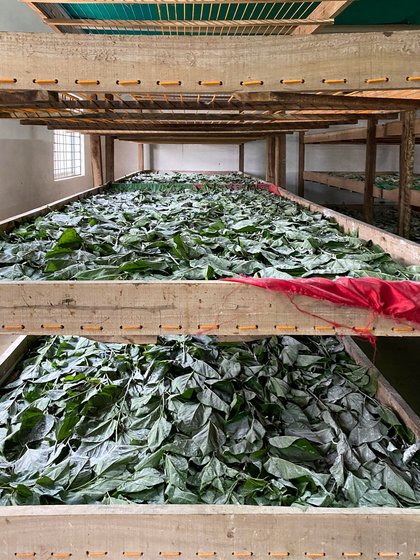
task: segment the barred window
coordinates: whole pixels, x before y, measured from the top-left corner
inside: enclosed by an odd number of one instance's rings
[[[59,130],[54,132],[54,180],[60,180],[84,175],[84,147],[83,136],[79,133]]]

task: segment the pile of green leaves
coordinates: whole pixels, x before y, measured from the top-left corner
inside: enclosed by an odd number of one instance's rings
[[[215,174],[211,174],[180,172],[166,172],[162,173],[154,172],[141,172],[132,175],[127,178],[122,180],[119,184],[150,185],[164,185],[170,183],[175,186],[177,185],[198,186],[215,186],[228,188],[234,185],[252,186],[257,183],[256,179],[236,173]]]
[[[338,226],[323,217],[260,189],[204,186],[198,190],[194,186],[167,182],[167,178],[161,185],[116,185],[109,192],[72,203],[61,211],[56,211],[20,226],[0,239],[0,280],[46,279],[51,280],[103,280],[108,279],[159,280],[178,279],[207,280],[240,275],[281,278],[320,276],[332,278],[339,276],[368,276],[386,279],[420,279],[420,267],[405,267],[396,263],[382,249],[356,237],[343,234]]]
[[[155,346],[106,345],[80,338],[46,338],[22,366],[22,373],[2,391],[0,402],[0,505],[19,504],[139,503],[296,505],[329,506],[418,506],[420,502],[420,444],[413,444],[412,436],[391,410],[380,405],[373,397],[376,382],[365,369],[351,362],[337,338],[299,339],[286,336],[248,343],[217,343],[208,337],[193,338],[175,337],[160,340]]]
[[[376,176],[375,182],[374,186],[380,189],[389,190],[393,190],[399,188],[399,182],[400,178],[399,173],[388,173],[386,174],[382,173]],[[358,181],[364,181],[366,176],[362,173],[358,173],[332,172],[328,174],[333,176],[333,175],[355,180]],[[413,182],[413,190],[420,190],[420,175],[415,175]]]

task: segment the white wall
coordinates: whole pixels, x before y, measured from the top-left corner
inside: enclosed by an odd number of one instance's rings
[[[249,174],[253,175],[262,179],[265,179],[266,171],[266,140],[259,140],[245,143],[244,154],[244,171]]]
[[[162,144],[158,145],[150,145],[150,152],[149,159],[145,161],[145,168],[156,170],[202,171],[233,171],[238,170],[239,162],[239,146],[231,144],[221,144],[217,145],[205,144]]]
[[[23,126],[17,121],[1,119],[0,124],[0,220],[29,210],[88,188],[92,186],[92,178],[89,145],[89,137],[85,136],[85,175],[79,178],[53,181],[53,132],[43,127]],[[33,10],[18,0],[0,0],[0,31],[15,31],[52,32],[49,28]],[[119,177],[138,170],[138,154],[137,145],[129,142],[116,142],[115,175]]]

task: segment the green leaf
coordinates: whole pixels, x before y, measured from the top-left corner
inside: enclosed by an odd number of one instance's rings
[[[56,247],[74,249],[78,249],[82,246],[83,240],[74,228],[68,228],[63,232],[59,238],[56,243]]]
[[[153,425],[150,431],[147,439],[149,448],[153,451],[160,447],[163,442],[169,436],[172,426],[162,415]]]

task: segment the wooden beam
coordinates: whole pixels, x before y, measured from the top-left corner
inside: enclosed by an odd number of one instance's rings
[[[144,156],[144,145],[143,143],[139,143],[138,146],[138,169],[139,171],[143,171],[145,169]]]
[[[286,189],[286,134],[280,134],[275,136],[275,160],[274,179],[274,183],[282,188]]]
[[[29,551],[41,559],[45,550],[70,552],[73,558],[82,559],[88,551],[103,551],[112,559],[123,557],[125,552],[147,550],[148,557],[157,559],[162,551],[174,551],[184,558],[194,558],[198,551],[213,551],[221,558],[243,555],[259,558],[288,551],[290,558],[303,558],[313,552],[332,558],[340,558],[343,552],[354,552],[366,559],[396,551],[404,558],[414,558],[420,547],[419,525],[420,511],[413,508],[309,508],[265,506],[223,505],[167,505],[160,504],[138,505],[113,505],[108,507],[101,505],[4,506],[0,508],[0,526],[3,555],[6,560]],[[239,553],[237,543],[241,543]]]
[[[420,109],[420,99],[399,98],[367,97],[341,94],[333,95],[325,94],[321,95],[310,93],[301,94],[297,93],[287,93],[273,90],[269,92],[254,92],[250,93],[242,92],[235,92],[233,95],[235,100],[256,108],[259,104],[271,107],[285,107],[289,110],[307,109],[311,108],[319,110],[323,109],[330,110],[343,110],[347,109],[352,110],[386,110],[395,111]]]
[[[244,171],[244,151],[245,153],[244,147],[245,149],[244,143],[240,143],[239,146],[239,157],[238,168],[239,172],[243,173]]]
[[[14,369],[17,362],[18,361],[23,358],[30,348],[36,337],[28,336],[16,336],[12,337],[5,335],[0,335],[0,342],[1,349],[0,354],[0,389],[5,383],[10,375],[14,373]],[[3,347],[3,339],[8,343],[6,348]]]
[[[304,179],[305,161],[305,144],[304,142],[305,132],[299,132],[299,137],[298,160],[298,196],[304,197],[305,193],[305,183]]]
[[[114,136],[106,136],[105,139],[105,182],[113,182],[115,179],[115,151]]]
[[[183,281],[153,282],[125,281],[59,282],[50,281],[4,282],[0,284],[0,325],[7,329],[8,334],[19,334],[23,331],[28,334],[41,335],[57,334],[57,328],[48,329],[46,325],[59,326],[61,335],[94,336],[125,336],[124,328],[138,325],[138,332],[131,328],[126,330],[129,336],[141,336],[173,334],[185,335],[206,334],[218,336],[249,335],[269,336],[290,334],[291,330],[298,335],[312,335],[320,330],[316,327],[337,325],[325,334],[354,334],[353,326],[361,329],[372,328],[377,336],[420,336],[420,328],[404,332],[394,331],[394,327],[415,327],[384,317],[372,317],[372,311],[358,307],[338,306],[326,301],[297,295],[292,302],[287,295],[247,285],[218,281]],[[201,325],[216,325],[217,329],[207,329]],[[250,325],[256,328],[244,330]]]
[[[16,83],[0,84],[2,89],[21,90],[36,89],[67,92],[81,91],[106,92],[122,91],[145,93],[231,93],[239,91],[343,91],[343,84],[332,84],[327,81],[337,77],[346,79],[345,88],[351,91],[372,89],[371,79],[388,79],[375,87],[403,89],[419,87],[416,83],[407,81],[407,77],[418,75],[417,58],[411,54],[420,51],[420,33],[416,31],[395,32],[389,36],[379,33],[352,34],[350,42],[346,34],[311,35],[304,37],[275,36],[255,37],[178,37],[175,42],[171,36],[143,36],[68,34],[28,33],[0,33],[0,66],[3,77],[16,79]],[[223,84],[209,87],[201,85],[208,80]],[[95,81],[92,85],[75,85],[80,80]],[[289,79],[301,81],[290,85]],[[63,64],[63,60],[70,60],[72,64]],[[121,85],[130,80],[129,87]],[[372,69],[380,68],[380,75]]]
[[[102,156],[101,139],[100,135],[91,135],[90,140],[90,147],[93,182],[94,187],[98,187],[103,184]]]
[[[268,136],[266,142],[266,181],[270,183],[274,183],[275,179],[275,136]]]
[[[409,238],[410,234],[411,218],[411,207],[410,203],[413,184],[415,145],[415,135],[414,130],[416,114],[413,110],[409,112],[403,112],[401,115],[402,130],[400,152],[400,176],[399,199],[399,206],[398,229],[399,233],[402,237]]]
[[[366,222],[369,223],[373,223],[374,219],[374,189],[376,178],[376,170],[377,148],[376,133],[377,122],[376,118],[369,118],[367,124],[366,146],[365,163],[365,175],[363,215]]]
[[[337,16],[349,6],[353,0],[349,0],[327,1],[323,0],[308,16],[312,19],[316,19],[333,18]],[[305,25],[303,23],[295,29],[292,34],[295,35],[308,35],[317,31],[322,24]]]
[[[214,30],[218,29],[222,32],[228,30],[233,30],[240,28],[243,30],[247,28],[254,32],[262,33],[267,31],[267,29],[275,29],[279,27],[312,26],[330,25],[334,23],[334,19],[328,19],[310,18],[302,20],[294,19],[273,19],[209,20],[132,20],[93,19],[60,18],[56,19],[44,19],[44,22],[55,27],[77,27],[82,29],[133,30],[142,30],[157,29],[158,31],[175,30],[181,30],[185,33],[199,30],[203,34],[208,30]]]

